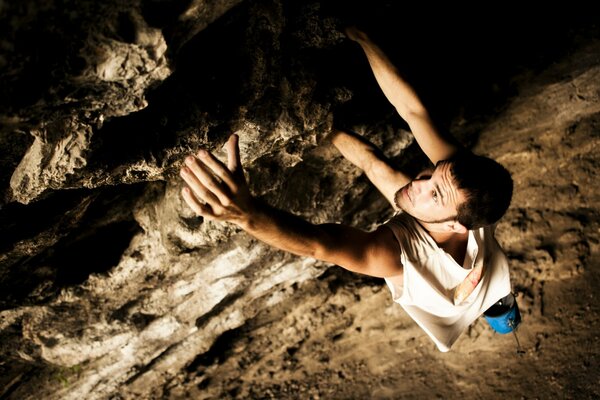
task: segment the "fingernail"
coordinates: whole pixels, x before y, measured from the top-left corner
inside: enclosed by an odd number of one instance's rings
[[[187,167],[182,167],[181,169],[181,173],[186,174],[190,171],[189,170]]]
[[[185,163],[189,165],[190,165],[194,162],[194,158],[193,156],[189,156],[185,159]]]
[[[202,149],[198,151],[198,156],[201,157],[205,157],[207,155],[207,151],[203,149]]]

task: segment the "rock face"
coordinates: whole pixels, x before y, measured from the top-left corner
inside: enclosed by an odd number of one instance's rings
[[[595,173],[599,160],[600,37],[597,26],[581,17],[554,16],[532,27],[528,18],[515,18],[510,33],[499,29],[502,24],[468,19],[436,20],[436,36],[417,35],[427,18],[409,18],[396,2],[285,1],[136,1],[129,2],[33,1],[0,4],[0,69],[1,219],[0,266],[0,397],[14,398],[268,398],[393,398],[399,395],[428,396],[432,389],[443,397],[479,397],[500,392],[541,396],[597,396],[599,346],[593,341],[599,306],[591,298],[597,287],[599,202]],[[370,230],[390,217],[392,210],[362,175],[324,140],[334,123],[359,131],[412,174],[426,164],[406,127],[381,94],[359,49],[339,31],[350,22],[367,28],[419,90],[439,122],[469,146],[502,162],[516,179],[513,205],[497,230],[513,266],[513,284],[525,317],[522,340],[526,352],[521,361],[506,357],[511,338],[497,338],[479,321],[458,341],[453,354],[440,356],[417,326],[392,303],[380,280],[356,276],[315,260],[298,258],[261,244],[231,225],[202,221],[183,204],[177,172],[184,156],[204,147],[224,157],[221,147],[232,132],[238,133],[246,173],[254,195],[316,223],[339,222]],[[520,371],[523,377],[507,384],[498,368]],[[582,361],[587,374],[562,371],[563,366]],[[533,392],[535,378],[545,392]],[[528,368],[541,361],[545,368]]]

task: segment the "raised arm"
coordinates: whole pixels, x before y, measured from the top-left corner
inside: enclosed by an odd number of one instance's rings
[[[343,156],[359,168],[364,171],[369,179],[385,197],[396,210],[397,208],[394,199],[395,193],[402,187],[410,182],[410,178],[400,171],[392,167],[389,161],[381,151],[371,143],[362,137],[352,132],[335,129],[330,136],[332,144],[340,151]]]
[[[240,161],[236,135],[232,135],[227,145],[228,159],[227,167],[211,154],[205,151],[199,151],[198,157],[190,156],[186,158],[186,166],[182,168],[181,175],[187,184],[182,193],[184,200],[198,215],[211,220],[227,221],[237,225],[256,238],[272,246],[298,255],[311,257],[338,265],[352,271],[378,277],[398,275],[402,271],[399,246],[390,229],[382,227],[373,232],[367,232],[347,226],[336,224],[327,224],[315,225],[284,211],[276,209],[261,202],[251,196],[245,180]]]
[[[408,124],[417,142],[423,151],[435,165],[437,161],[450,158],[458,150],[459,145],[449,138],[444,137],[435,127],[427,111],[415,91],[401,76],[397,69],[381,49],[363,32],[354,27],[346,29],[347,36],[360,45],[366,56],[376,79],[384,94],[401,116]]]

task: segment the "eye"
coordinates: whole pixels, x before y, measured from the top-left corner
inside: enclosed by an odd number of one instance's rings
[[[432,191],[432,196],[435,203],[438,203],[438,195],[436,191],[434,191],[436,190]]]

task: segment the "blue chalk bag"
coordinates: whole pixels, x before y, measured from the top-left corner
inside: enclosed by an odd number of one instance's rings
[[[517,303],[514,294],[510,293],[510,294],[502,298],[488,309],[484,313],[484,317],[493,329],[500,334],[504,334],[512,332],[521,323],[521,317]]]

